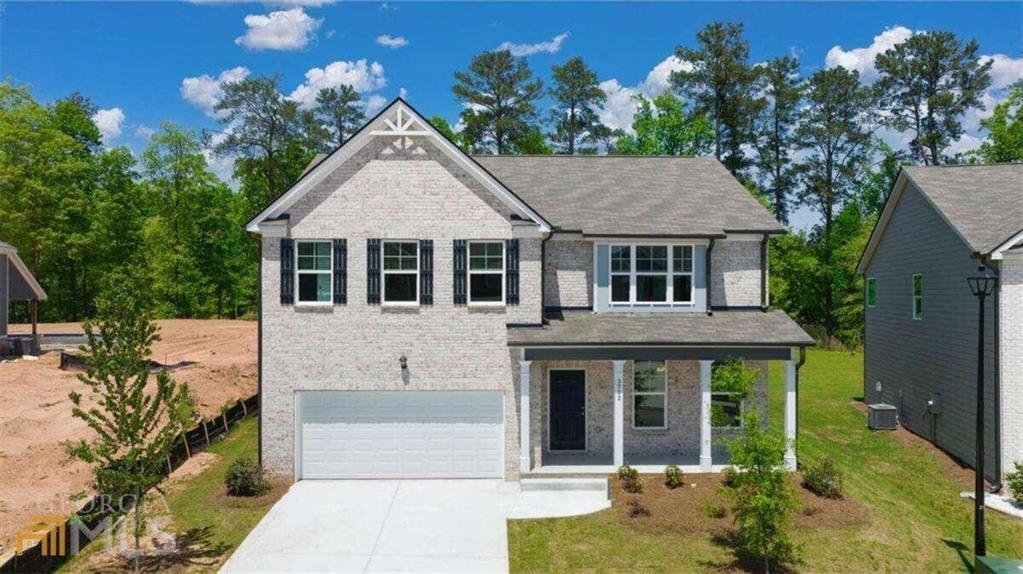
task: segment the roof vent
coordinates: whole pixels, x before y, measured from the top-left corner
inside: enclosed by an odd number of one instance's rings
[[[868,425],[871,430],[895,430],[898,424],[897,417],[897,410],[895,406],[883,403],[868,404]]]

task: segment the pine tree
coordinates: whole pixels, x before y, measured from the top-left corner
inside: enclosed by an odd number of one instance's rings
[[[366,119],[362,106],[360,94],[350,85],[343,84],[335,88],[323,88],[317,93],[315,111],[318,118],[329,126],[334,145],[339,146],[359,128]]]
[[[794,147],[794,131],[802,98],[802,82],[799,76],[799,63],[794,57],[784,57],[771,60],[761,68],[760,80],[767,104],[756,118],[753,144],[756,150],[755,163],[761,177],[761,188],[770,194],[772,209],[777,218],[784,223],[788,223],[788,207],[795,182],[794,167],[790,157]]]
[[[550,94],[554,101],[550,114],[554,130],[550,137],[560,152],[572,155],[578,153],[592,153],[594,149],[592,145],[583,148],[583,144],[596,144],[595,134],[600,132],[598,110],[606,100],[606,94],[600,89],[596,74],[588,68],[580,57],[573,57],[561,66],[553,65],[552,72],[554,85],[550,90]]]
[[[467,71],[455,71],[456,82],[452,90],[457,99],[467,106],[460,116],[464,125],[463,136],[473,151],[490,151],[502,154],[511,151],[515,140],[526,136],[535,127],[537,112],[535,103],[543,94],[542,80],[535,78],[524,57],[515,57],[508,50],[483,52],[474,57]]]

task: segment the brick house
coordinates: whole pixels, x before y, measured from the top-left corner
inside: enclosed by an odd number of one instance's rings
[[[714,440],[733,432],[744,403],[710,389],[713,361],[739,356],[763,369],[772,359],[787,364],[785,430],[790,438],[796,435],[796,380],[803,349],[814,342],[785,313],[767,310],[767,239],[785,229],[713,158],[611,157],[468,157],[402,100],[397,99],[332,154],[317,160],[296,184],[251,221],[247,229],[262,236],[260,336],[261,458],[270,473],[291,478],[440,477],[517,477],[559,472],[604,473],[622,462],[659,469],[672,462],[690,471],[713,471],[728,461]],[[793,467],[796,453],[791,448],[784,459]]]
[[[978,304],[965,279],[983,265],[999,276],[997,290],[986,302],[985,412],[985,474],[997,482],[1017,462],[1023,462],[1023,164],[903,167],[857,268],[865,276],[865,354],[864,395],[867,403],[887,403],[896,406],[900,425],[929,440],[970,466],[975,466]]]

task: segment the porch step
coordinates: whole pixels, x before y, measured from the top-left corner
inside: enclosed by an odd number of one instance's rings
[[[520,480],[521,491],[595,491],[608,492],[608,482],[606,478],[525,478]]]

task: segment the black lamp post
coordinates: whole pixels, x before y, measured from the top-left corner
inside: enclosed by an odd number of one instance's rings
[[[979,304],[978,327],[978,339],[976,431],[975,500],[975,556],[986,556],[986,545],[984,529],[984,509],[985,505],[984,476],[984,356],[985,330],[985,299],[993,294],[998,278],[983,267],[978,267],[978,273],[967,278],[971,292],[978,298]]]

